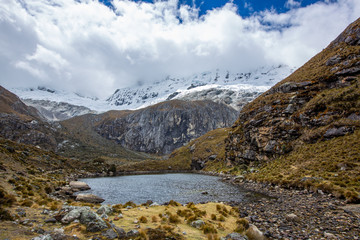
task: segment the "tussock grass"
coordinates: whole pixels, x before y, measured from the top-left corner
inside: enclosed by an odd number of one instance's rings
[[[320,189],[321,190],[339,197],[345,198],[350,202],[359,202],[360,182],[360,150],[359,146],[360,130],[356,130],[353,134],[349,134],[345,136],[339,137],[326,141],[322,141],[311,144],[303,144],[289,154],[281,157],[273,161],[268,162],[261,167],[259,171],[248,175],[248,178],[253,180],[278,184],[290,187],[302,187],[314,190]]]

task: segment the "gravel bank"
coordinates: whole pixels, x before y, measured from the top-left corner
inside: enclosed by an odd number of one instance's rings
[[[265,194],[273,198],[263,198],[254,202],[230,203],[238,206],[240,210],[240,215],[247,218],[270,238],[276,239],[360,239],[360,205],[347,205],[344,201],[327,194],[320,192],[310,192],[306,190],[302,190],[286,189],[276,186],[245,181],[241,182],[237,179],[232,177],[225,177],[224,180],[238,185],[243,188]]]

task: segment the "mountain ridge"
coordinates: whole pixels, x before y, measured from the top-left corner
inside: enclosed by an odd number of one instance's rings
[[[111,110],[134,110],[146,107],[163,101],[176,99],[183,100],[211,100],[225,104],[234,108],[239,111],[243,105],[252,100],[280,80],[292,72],[293,69],[284,65],[263,67],[244,73],[233,73],[223,70],[210,71],[179,78],[168,77],[154,83],[146,83],[141,86],[136,86],[129,88],[117,89],[111,96],[106,99],[101,99],[83,96],[77,93],[67,92],[45,87],[23,88],[12,88],[10,90],[20,97],[25,102],[41,111],[44,117],[51,121],[58,120],[64,120],[71,117],[92,112],[100,113]]]

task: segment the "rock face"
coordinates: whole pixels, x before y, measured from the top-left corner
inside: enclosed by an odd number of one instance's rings
[[[161,103],[142,109],[125,114],[121,117],[106,119],[96,127],[96,131],[104,137],[115,140],[125,147],[133,150],[152,153],[163,154],[168,154],[173,150],[198,137],[213,129],[230,126],[236,118],[237,112],[233,109],[223,104],[217,103],[210,101],[186,101],[174,100]]]
[[[67,103],[63,102],[59,102],[44,100],[40,100],[24,99],[23,102],[29,106],[36,108],[43,118],[44,118],[49,121],[59,121],[68,119],[72,117],[90,113],[95,113],[95,111],[93,111],[86,107],[74,105]]]
[[[358,128],[358,117],[360,113],[360,93],[359,88],[360,58],[360,36],[359,31],[360,21],[359,19],[352,24],[335,40],[325,49],[302,67],[243,108],[226,141],[226,158],[228,163],[235,164],[249,164],[273,159],[278,156],[289,152],[298,145],[304,143],[313,143],[319,141],[324,141],[336,137],[351,134]]]
[[[52,126],[44,122],[35,108],[26,106],[17,96],[0,86],[0,135],[3,137],[20,143],[36,145],[48,149],[55,150],[56,144],[55,135],[56,129]]]

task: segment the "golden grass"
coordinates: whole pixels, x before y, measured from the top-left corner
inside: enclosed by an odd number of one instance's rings
[[[288,155],[277,158],[276,160],[265,163],[256,173],[249,174],[248,178],[258,181],[269,182],[284,185],[310,188],[314,190],[320,189],[326,192],[332,193],[336,196],[346,198],[350,201],[360,201],[356,198],[360,193],[360,147],[359,149],[360,130],[356,130],[353,134],[349,134],[345,136],[336,138],[326,141],[322,141],[312,144],[304,144],[299,146]]]
[[[174,228],[173,232],[182,236],[184,231],[186,232],[185,239],[207,239],[207,234],[211,233],[212,229],[216,229],[218,236],[225,236],[233,231],[239,225],[235,222],[239,219],[234,216],[228,216],[224,222],[222,222],[224,229],[217,228],[220,221],[210,219],[212,215],[220,216],[221,215],[216,209],[216,205],[221,205],[222,208],[226,208],[230,211],[231,207],[223,204],[213,203],[208,203],[206,204],[198,204],[193,207],[201,211],[206,211],[206,215],[198,218],[207,223],[207,227],[204,234],[204,229],[197,229],[189,225],[186,220],[185,216],[180,216],[176,213],[179,211],[184,211],[190,209],[185,206],[155,206],[147,208],[142,207],[138,208],[129,209],[126,211],[122,210],[124,218],[119,221],[114,221],[115,225],[122,228],[127,231],[134,229],[136,225],[140,225],[140,230],[146,230],[146,228],[157,228],[163,226],[168,226],[164,228]],[[154,219],[157,221],[148,221],[143,223],[139,222],[135,223],[135,220],[141,219],[139,218]],[[159,222],[159,214],[166,218],[166,222]],[[177,221],[171,221],[171,217],[176,216]],[[114,217],[110,217],[111,221]]]

